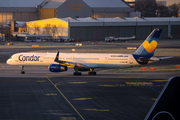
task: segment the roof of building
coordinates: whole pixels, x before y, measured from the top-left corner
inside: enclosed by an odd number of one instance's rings
[[[9,7],[7,8],[12,7],[24,7],[22,8],[27,7],[34,7],[34,8],[38,5],[42,3],[44,0],[0,0],[0,7]]]
[[[85,18],[78,18],[74,19],[70,17],[66,17],[68,18],[52,18],[40,20],[32,21],[27,22],[29,23],[34,22],[38,22],[52,20],[58,20],[66,22],[70,21],[68,22],[137,22],[135,21],[142,22],[148,22],[152,21],[150,22],[163,21],[170,21],[168,22],[176,21],[180,21],[180,17],[153,17],[137,18],[139,17],[135,18],[137,17],[133,18],[118,18],[120,17],[114,18],[93,18],[89,17]]]
[[[123,8],[121,7],[125,8],[129,8],[130,6],[124,2],[120,0],[81,0],[83,1],[89,6],[92,8],[121,8],[119,7]],[[57,8],[65,2],[67,0],[49,0],[51,1],[47,2],[48,3],[44,5],[43,8]]]
[[[41,8],[57,8],[67,0],[51,0],[46,4]]]
[[[39,20],[27,22],[27,24],[36,23],[36,22],[45,23],[50,22],[47,24],[58,24],[60,22],[64,24],[61,24],[67,27],[68,25],[73,27],[73,26],[77,27],[75,26],[149,26],[147,25],[152,26],[150,25],[156,26],[162,28],[163,26],[172,25],[180,25],[180,17],[176,17],[172,18],[171,17],[151,18],[96,18],[94,19],[89,17],[87,18],[80,18],[74,19],[69,17],[67,18],[55,18]],[[52,20],[54,21],[56,22],[52,22]]]
[[[107,8],[116,8],[119,7],[117,8],[122,7],[130,7],[130,6],[121,0],[83,0],[84,2],[92,8],[100,8],[98,7]]]
[[[80,18],[74,19],[70,18],[59,18],[57,19],[67,20],[69,19],[71,23],[72,22],[103,22],[101,21],[108,22],[131,22],[135,21],[142,22],[140,21],[145,22],[153,21],[151,22],[155,21],[153,22],[160,21],[180,21],[180,17],[149,17],[141,18],[137,17],[131,18],[118,18],[120,17],[114,18],[94,18],[96,19],[92,18],[88,17],[89,18]]]

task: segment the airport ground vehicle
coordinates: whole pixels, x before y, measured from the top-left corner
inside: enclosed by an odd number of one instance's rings
[[[66,41],[70,42],[76,42],[77,40],[73,38],[71,38]]]
[[[24,41],[27,42],[45,42],[47,38],[48,39],[51,39],[51,35],[27,35],[24,37]]]

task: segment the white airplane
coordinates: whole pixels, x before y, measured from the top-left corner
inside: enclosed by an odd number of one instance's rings
[[[109,37],[105,37],[105,42],[109,42],[116,41],[124,42],[130,40],[132,40],[136,38],[136,36],[128,37],[120,37],[116,38],[111,36]]]
[[[95,53],[97,54],[91,53],[59,53],[59,51],[56,53],[26,53],[28,52],[14,54],[7,60],[7,64],[12,65],[17,65],[22,67],[21,72],[23,74],[25,73],[24,68],[24,66],[49,66],[49,71],[54,72],[61,72],[66,71],[68,70],[68,66],[74,66],[74,71],[75,69],[74,75],[81,75],[81,72],[77,72],[80,71],[91,71],[87,74],[92,75],[96,75],[96,72],[93,70],[96,68],[121,68],[137,66],[144,65],[149,63],[153,61],[159,61],[162,59],[166,59],[171,57],[167,57],[161,58],[153,57],[162,29],[154,29],[152,32],[136,51],[135,53],[131,54],[102,54]]]
[[[129,41],[127,40],[132,40],[136,38],[136,36],[131,36],[133,37],[119,37],[116,39],[122,42]]]

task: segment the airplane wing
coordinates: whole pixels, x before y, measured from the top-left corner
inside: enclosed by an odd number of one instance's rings
[[[83,62],[76,61],[78,62],[71,62],[59,60],[59,51],[58,51],[54,61],[64,66],[71,66],[69,65],[79,66],[85,68],[97,68],[98,66],[98,65],[91,63],[85,63],[82,61]]]

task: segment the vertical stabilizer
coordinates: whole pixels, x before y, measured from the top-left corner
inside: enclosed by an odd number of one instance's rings
[[[142,56],[152,57],[153,56],[158,43],[158,42],[162,29],[154,29],[146,39],[136,51],[137,52],[133,53],[133,55],[137,55]]]

